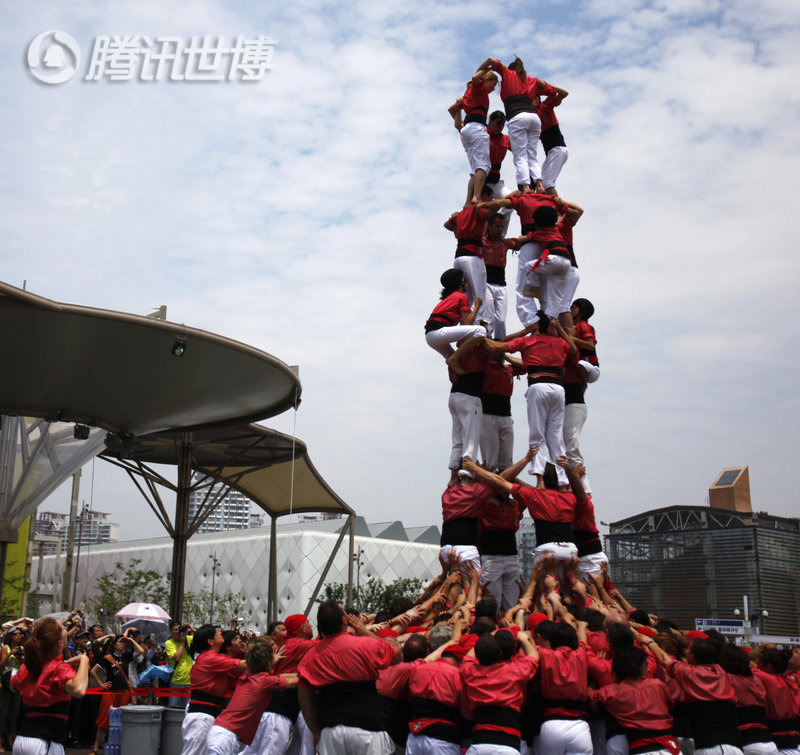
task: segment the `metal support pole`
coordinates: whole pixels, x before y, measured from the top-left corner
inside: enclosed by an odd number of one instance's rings
[[[277,549],[276,516],[271,515],[270,542],[268,585],[268,619],[270,622],[277,621]]]
[[[214,624],[214,612],[215,590],[215,583],[217,568],[220,562],[217,558],[216,551],[210,557],[212,560],[212,576],[211,597],[210,604],[209,623]]]
[[[355,517],[351,516],[350,527],[349,545],[348,566],[347,604],[346,607],[348,608],[352,605],[353,591],[353,569],[355,546]]]
[[[71,581],[73,564],[73,555],[75,539],[75,532],[79,494],[81,471],[79,467],[73,474],[73,480],[70,507],[68,529],[67,546],[65,566],[63,577],[63,584],[61,606],[61,611],[70,610]]]
[[[170,613],[173,621],[182,621],[186,558],[188,538],[188,525],[189,499],[191,484],[191,433],[184,433],[179,451],[178,468],[178,477],[174,526],[174,539],[172,565],[172,577],[170,593]]]

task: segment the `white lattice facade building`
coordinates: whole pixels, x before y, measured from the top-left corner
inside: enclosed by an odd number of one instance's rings
[[[267,601],[270,528],[261,528],[195,535],[188,543],[185,590],[194,593],[211,587],[211,554],[215,553],[220,564],[215,587],[215,594],[240,593],[253,617],[249,625],[262,632],[267,623]],[[359,516],[356,520],[355,551],[361,550],[360,580],[362,584],[372,577],[380,577],[386,584],[398,578],[418,577],[429,582],[440,570],[438,559],[438,531],[435,527],[406,529],[398,522],[367,525]],[[279,617],[304,611],[328,559],[338,540],[338,530],[344,525],[344,519],[311,523],[282,525],[277,526],[277,577]],[[173,541],[165,537],[92,546],[81,550],[75,606],[82,607],[97,581],[103,574],[113,571],[116,562],[128,563],[141,558],[140,569],[152,569],[162,574],[170,573]],[[57,609],[65,557],[61,556],[44,556],[39,586],[40,616]],[[349,554],[346,535],[326,577],[325,583],[347,583]],[[31,573],[37,575],[39,558],[34,556]],[[147,602],[147,594],[136,598]]]

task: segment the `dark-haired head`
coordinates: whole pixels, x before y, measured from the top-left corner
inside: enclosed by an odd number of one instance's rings
[[[633,611],[630,615],[630,621],[645,626],[651,626],[651,621],[649,615],[646,610],[640,608]]]
[[[253,674],[263,672],[270,671],[272,667],[274,655],[274,643],[270,638],[264,637],[257,637],[253,640],[253,644],[247,654],[245,661],[248,671]]]
[[[698,638],[693,641],[690,647],[690,653],[697,665],[712,665],[718,662],[719,653],[721,648],[712,640],[703,638]]]
[[[426,636],[421,633],[416,633],[411,635],[405,643],[402,652],[404,662],[410,662],[425,658],[428,653],[428,642]]]
[[[727,642],[721,649],[719,655],[718,664],[727,672],[739,676],[752,676],[752,671],[746,651],[742,648]]]
[[[195,632],[190,649],[190,653],[194,659],[201,653],[212,650],[218,629],[217,627],[211,624],[204,624]]]
[[[550,620],[543,620],[537,624],[533,632],[534,638],[537,644],[547,643],[547,647],[557,626],[556,623]]]
[[[558,475],[555,466],[551,463],[547,461],[544,471],[542,475],[542,479],[546,489],[551,490],[556,490],[559,486]]]
[[[465,285],[466,280],[461,270],[452,268],[447,270],[441,275],[440,280],[441,285],[443,286],[440,297],[442,299],[459,290]]]
[[[520,79],[524,81],[526,74],[523,62],[519,57],[515,56],[511,63],[506,67],[510,70],[515,71],[519,75]]]
[[[594,306],[588,299],[582,298],[578,298],[572,302],[572,306],[577,308],[581,319],[584,321],[588,321],[594,313]]]
[[[66,631],[61,623],[53,617],[45,617],[37,622],[30,637],[24,645],[24,658],[23,662],[29,673],[34,679],[38,679],[46,663],[52,658],[57,656],[67,642]]]
[[[493,622],[496,620],[498,611],[498,603],[496,599],[492,597],[486,597],[478,601],[475,606],[475,617],[489,617]]]
[[[541,229],[546,228],[550,228],[556,226],[558,222],[558,213],[556,209],[550,206],[545,205],[537,208],[533,213],[533,220],[536,226]]]
[[[502,652],[501,647],[497,639],[492,634],[484,634],[478,640],[475,645],[475,655],[479,663],[484,666],[492,665],[499,662],[502,657]]]
[[[478,618],[474,621],[470,630],[471,634],[483,635],[494,631],[496,627],[495,620],[486,616]]]
[[[496,632],[494,636],[500,647],[501,651],[501,660],[506,661],[511,660],[514,654],[516,647],[516,640],[514,634],[505,628]]]
[[[758,667],[764,671],[774,674],[782,675],[787,671],[788,667],[789,656],[784,654],[776,648],[764,647],[758,649]]]
[[[644,667],[647,657],[647,652],[638,647],[633,645],[615,648],[612,657],[612,669],[618,681],[623,681],[627,679],[636,679],[642,677],[646,672]]]
[[[537,313],[538,317],[537,325],[539,334],[547,334],[549,330],[550,326],[551,318],[545,314],[540,309]]]
[[[556,624],[556,627],[550,639],[551,648],[555,649],[559,647],[567,647],[577,651],[579,644],[577,632],[570,624],[561,622]]]
[[[336,601],[332,599],[328,599],[321,604],[318,610],[317,618],[317,622],[319,634],[327,636],[338,634],[344,629],[342,609]]]

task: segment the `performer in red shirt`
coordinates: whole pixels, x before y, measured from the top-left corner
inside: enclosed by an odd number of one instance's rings
[[[507,239],[504,235],[508,222],[508,217],[498,212],[489,219],[482,241],[481,255],[486,269],[486,282],[484,310],[489,336],[500,341],[506,335],[507,289],[505,272],[508,252],[519,250],[521,244],[529,241],[527,237]]]
[[[476,299],[471,310],[467,295],[468,283],[462,271],[452,268],[443,273],[440,280],[443,287],[439,301],[425,324],[425,335],[427,344],[444,357],[449,367],[456,371],[460,370],[459,357],[475,346],[481,338],[486,337],[486,329],[482,326],[473,324],[482,302],[480,298]],[[450,345],[455,342],[460,345],[456,351]]]
[[[536,112],[534,98],[539,95],[561,95],[562,99],[568,95],[567,91],[550,85],[546,82],[527,75],[522,61],[517,56],[507,68],[499,60],[491,59],[487,61],[493,70],[502,77],[500,94],[504,104],[508,123],[508,134],[513,155],[518,187],[522,192],[529,192],[532,186],[538,191],[543,191],[543,187],[537,153],[539,139],[541,131],[541,122]]]
[[[84,697],[88,682],[89,657],[84,653],[64,662],[62,653],[68,644],[67,631],[59,621],[51,617],[45,617],[36,623],[31,637],[24,646],[24,659],[17,673],[11,677],[10,686],[11,690],[20,694],[24,708],[24,718],[15,740],[13,749],[15,753],[50,753],[54,755],[63,755],[68,731],[68,713],[70,699]]]
[[[223,643],[222,629],[206,623],[198,629],[194,636],[191,648],[195,661],[191,671],[191,695],[182,727],[183,744],[182,755],[207,755],[207,736],[216,718],[224,709],[228,702],[226,696],[233,688],[237,680],[246,668],[245,661],[233,658],[218,652]]]
[[[765,701],[767,723],[773,740],[781,753],[796,752],[800,745],[800,693],[797,682],[787,674],[789,660],[774,648],[762,648],[759,650],[758,665],[753,671],[755,675],[761,682],[766,692]]]
[[[264,637],[257,637],[246,658],[247,670],[238,680],[231,699],[224,711],[218,715],[207,736],[208,755],[238,755],[242,750],[243,745],[251,745],[254,740],[261,716],[269,705],[274,692],[297,686],[297,674],[276,674],[273,669],[274,663],[285,650],[274,653],[272,640]],[[269,752],[272,750],[260,750],[257,752]]]
[[[539,244],[531,240],[520,247],[516,282],[516,307],[518,316],[524,328],[538,321],[538,308],[534,297],[538,295],[538,279],[535,274],[529,275],[535,261],[542,253]],[[495,211],[505,208],[513,208],[519,216],[521,224],[521,234],[526,235],[537,229],[532,215],[541,206],[557,208],[557,199],[547,194],[514,192],[504,199],[495,199],[483,204],[488,211]]]
[[[490,171],[486,179],[486,184],[492,187],[494,198],[502,198],[510,194],[511,190],[506,188],[501,175],[501,168],[505,157],[510,148],[509,137],[502,132],[506,122],[506,117],[503,111],[497,110],[490,114],[487,130],[489,137],[490,163]],[[507,230],[509,212],[505,215]]]
[[[564,99],[559,92],[540,101],[537,107],[537,113],[541,122],[541,132],[540,137],[546,156],[541,170],[544,190],[547,194],[558,195],[555,185],[558,177],[568,158],[568,150],[556,116],[554,110]]]
[[[443,493],[441,500],[443,521],[440,540],[440,561],[447,563],[451,549],[456,551],[460,567],[467,563],[472,563],[476,569],[480,569],[480,557],[478,549],[479,527],[479,520],[484,503],[495,493],[490,486],[465,477],[448,486]]]
[[[485,308],[486,294],[486,268],[481,256],[481,247],[487,221],[491,214],[486,207],[486,201],[491,200],[492,194],[490,187],[484,186],[481,197],[485,201],[479,204],[472,204],[458,212],[452,214],[444,223],[444,228],[454,233],[457,240],[457,245],[453,267],[462,271],[469,284],[468,293],[471,306],[479,298],[482,303],[478,308],[477,320],[483,324],[486,320]]]
[[[484,466],[492,471],[500,471],[512,465],[514,433],[511,412],[511,397],[513,390],[515,377],[527,373],[520,360],[501,354],[489,355],[485,367],[485,373],[482,398],[482,407],[483,413],[481,427],[480,446],[481,456]]]
[[[379,700],[375,685],[380,670],[399,661],[399,648],[391,640],[378,638],[369,634],[358,620],[345,614],[335,600],[326,600],[318,608],[318,629],[320,638],[301,660],[298,669],[300,680],[298,695],[304,717],[318,744],[319,755],[336,755],[353,750],[389,755],[396,747],[376,712],[379,708]],[[351,635],[344,630],[349,624],[359,634]]]
[[[528,372],[528,388],[526,393],[529,425],[529,445],[538,447],[539,451],[534,458],[529,473],[537,476],[540,484],[547,462],[553,463],[564,453],[563,434],[564,402],[564,389],[562,383],[563,370],[567,356],[576,351],[573,340],[556,319],[550,320],[544,313],[532,329],[538,329],[538,334],[513,338],[506,342],[487,342],[488,349],[521,353],[522,361]],[[567,485],[567,480],[564,472],[559,466],[556,470],[560,484]]]
[[[467,156],[470,167],[470,177],[465,207],[479,202],[484,184],[490,168],[489,139],[486,129],[486,122],[489,105],[489,95],[494,89],[498,80],[497,75],[491,71],[487,59],[475,73],[466,88],[465,92],[448,110],[454,121],[455,128],[460,132],[461,141]],[[467,117],[462,117],[463,110]]]
[[[309,750],[313,750],[313,743],[311,735],[299,709],[296,685],[287,689],[273,692],[269,704],[261,717],[255,736],[251,744],[243,751],[243,755],[263,755],[261,753],[284,752],[292,739],[301,739]],[[310,622],[304,614],[295,614],[287,617],[284,623],[286,630],[286,637],[280,647],[281,652],[276,658],[273,670],[275,674],[295,674],[300,661],[313,645],[313,630]]]
[[[517,632],[516,638],[523,650],[524,655],[516,655],[509,661],[503,661],[501,647],[497,639],[491,634],[483,634],[474,645],[474,659],[467,655],[461,667],[466,702],[464,714],[473,720],[472,744],[467,751],[468,755],[498,755],[502,753],[512,755],[519,754],[522,724],[520,712],[529,683],[536,672],[539,656],[528,631]]]

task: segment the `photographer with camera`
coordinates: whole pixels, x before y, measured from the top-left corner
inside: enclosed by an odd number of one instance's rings
[[[193,659],[188,651],[192,644],[194,629],[190,624],[181,624],[177,622],[170,622],[170,637],[165,644],[165,650],[168,660],[174,671],[169,687],[189,689],[191,682],[190,674],[193,664]],[[180,708],[186,705],[186,697],[170,697],[166,703],[167,707]]]

